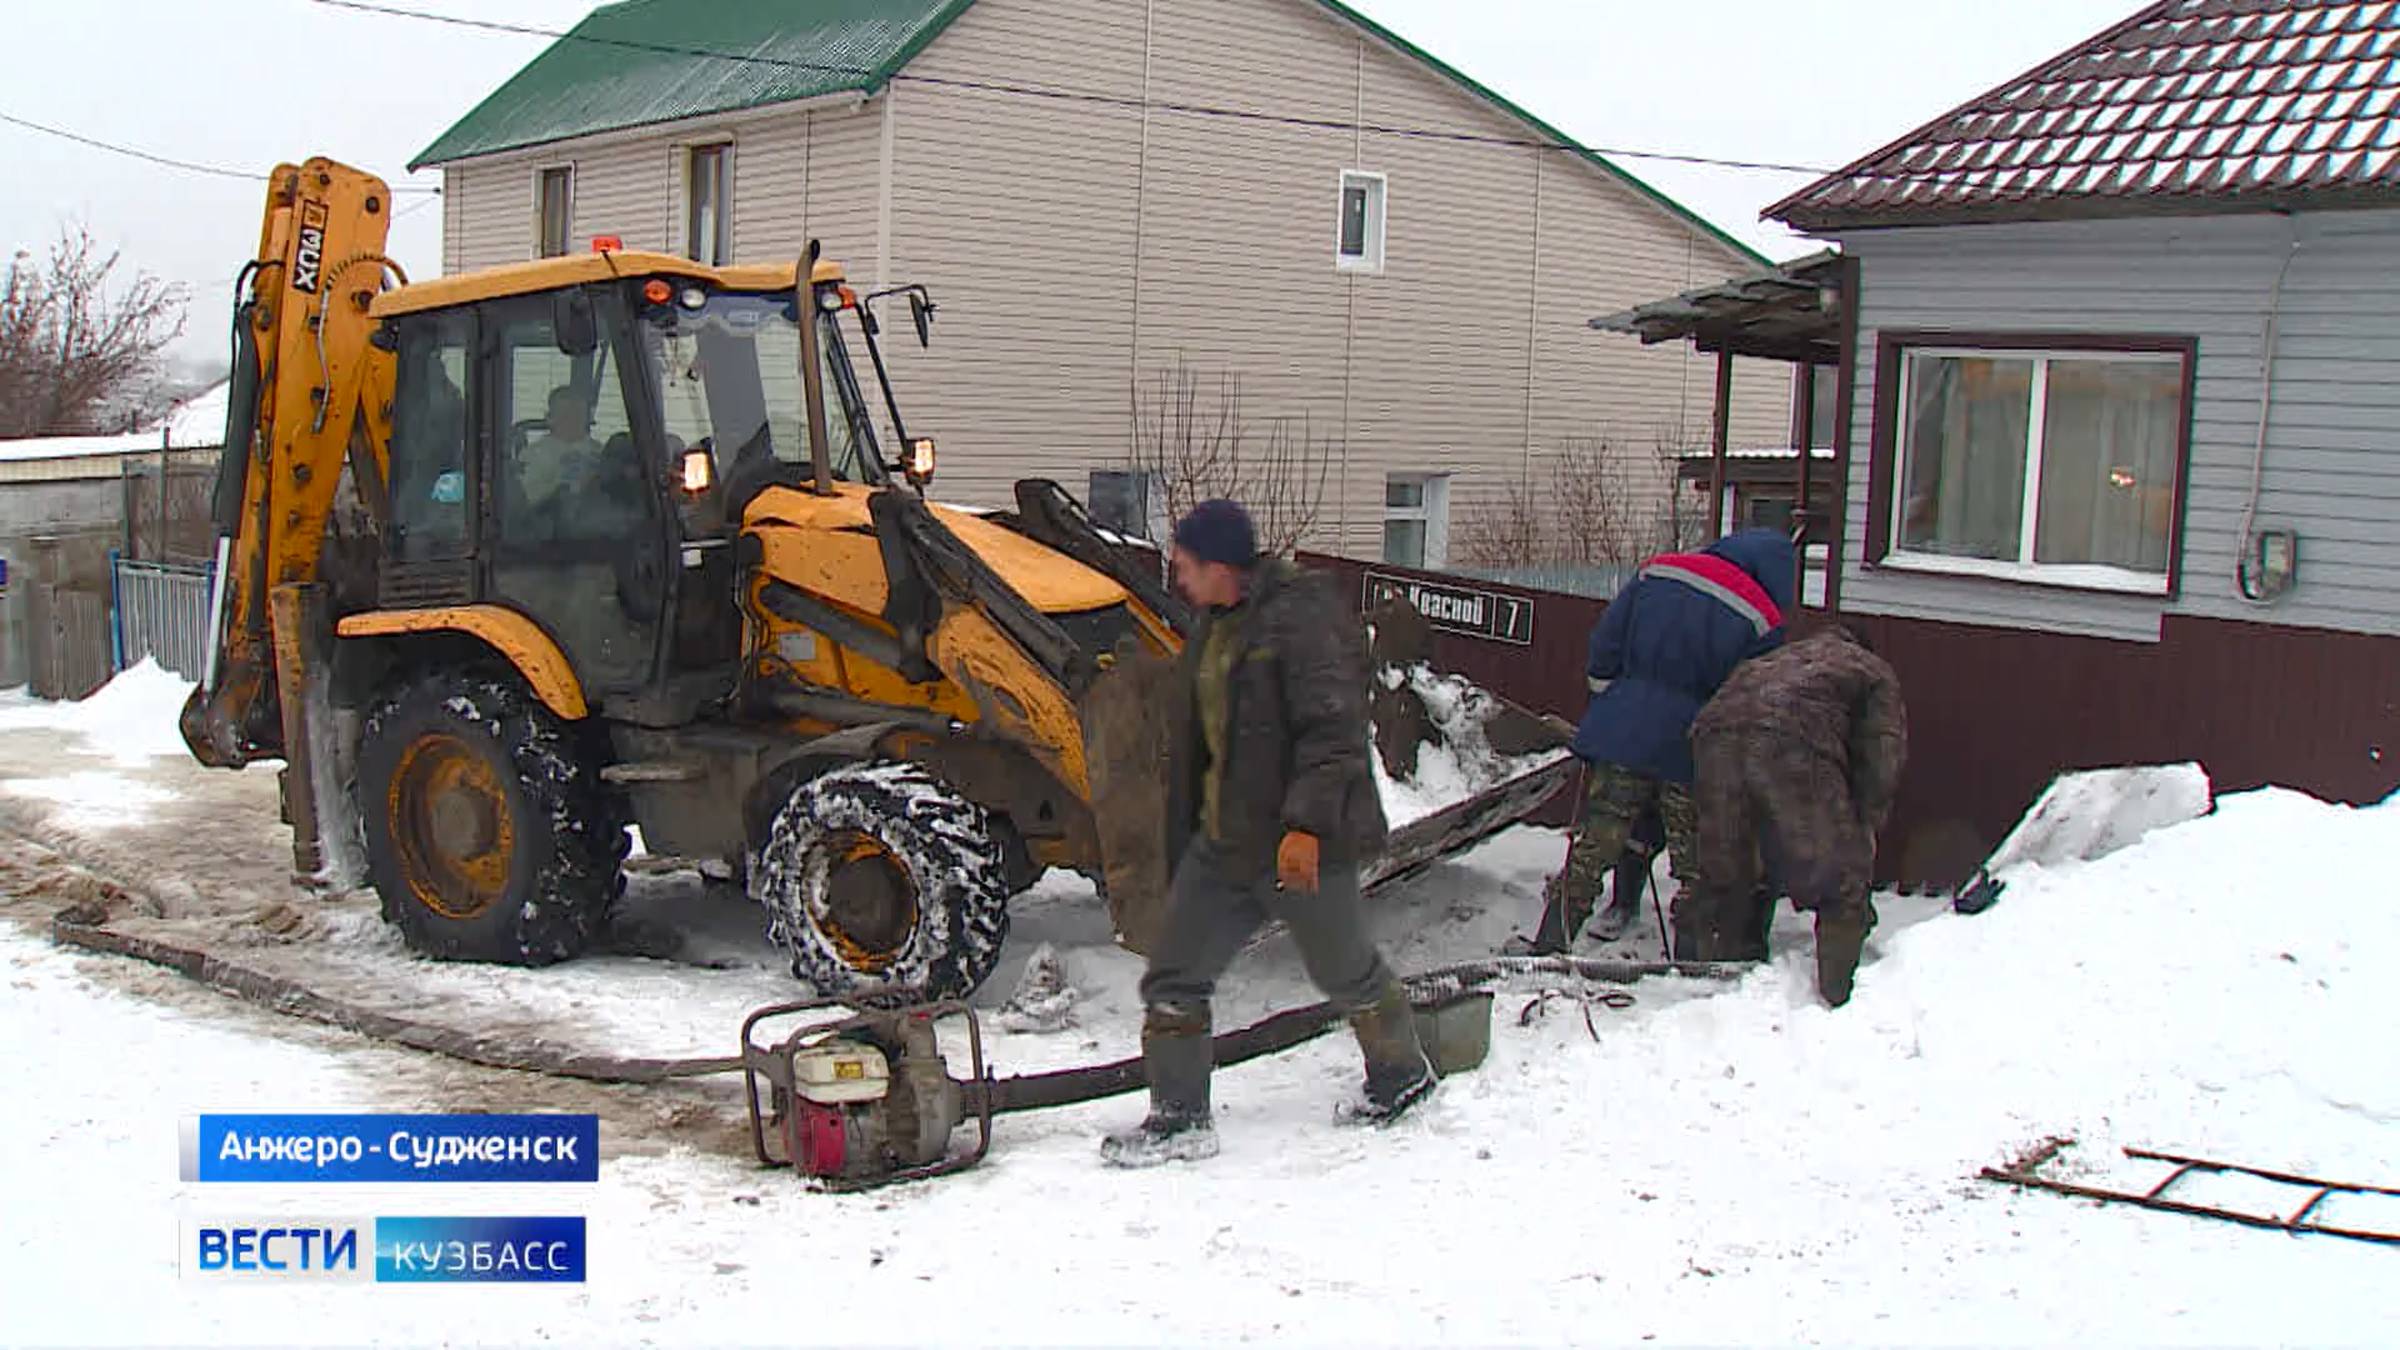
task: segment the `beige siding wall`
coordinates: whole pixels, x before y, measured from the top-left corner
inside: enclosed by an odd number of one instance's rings
[[[894,371],[914,432],[934,435],[943,447],[939,490],[945,498],[990,504],[1005,502],[1016,478],[1055,476],[1081,495],[1090,465],[1123,457],[1126,434],[1141,117],[1139,111],[1085,102],[1035,100],[940,85],[903,82],[894,89],[892,280],[927,283],[940,306],[933,346],[920,354],[900,306],[890,308]],[[912,65],[911,72],[945,80],[1030,83],[1139,98],[1144,40],[1144,7],[1121,0],[1002,0],[972,7]]]
[[[602,137],[451,165],[445,169],[445,272],[526,260],[537,255],[537,185],[541,169],[570,164],[576,172],[570,246],[585,250],[594,236],[616,234],[629,249],[683,250],[684,155],[693,146],[727,141],[734,146],[732,195],[734,255],[742,262],[797,257],[814,227],[829,256],[845,261],[861,278],[871,274],[877,252],[881,174],[879,103],[806,111],[784,111],[691,123],[653,135]]]
[[[1714,360],[1590,331],[1588,318],[1746,270],[1755,264],[1613,176],[1565,152],[1362,134],[1358,123],[1433,127],[1517,142],[1531,130],[1306,0],[983,0],[918,56],[911,74],[1101,92],[1151,106],[1039,99],[906,81],[858,106],[777,114],[451,167],[444,262],[453,269],[532,256],[534,169],[571,158],[579,170],[575,239],[616,232],[631,246],[678,247],[682,192],[677,146],[728,136],[735,144],[735,250],[745,261],[794,255],[813,231],[860,283],[926,282],[942,307],[931,351],[918,353],[901,305],[888,309],[893,362],[912,430],[941,440],[945,498],[998,505],[1019,476],[1054,476],[1080,494],[1091,469],[1123,466],[1163,379],[1181,363],[1207,391],[1236,380],[1253,442],[1279,424],[1314,441],[1334,466],[1313,545],[1361,555],[1380,551],[1386,474],[1450,472],[1453,552],[1472,518],[1517,482],[1541,483],[1550,458],[1572,442],[1607,442],[1642,515],[1664,499],[1661,446],[1708,443]],[[1354,167],[1388,175],[1388,253],[1380,275],[1342,273],[1334,261],[1340,171]],[[1788,434],[1788,368],[1764,365],[1739,379],[1733,433],[1736,444],[1781,444]],[[1270,124],[1168,111],[1181,102],[1347,123],[1343,130]]]
[[[1708,443],[1714,359],[1591,332],[1588,318],[1723,277],[1755,265],[1607,173],[1565,153],[1386,136],[904,86],[897,97],[894,272],[933,283],[944,307],[934,350],[905,364],[904,393],[917,429],[943,441],[945,496],[1000,503],[1014,478],[1038,472],[1081,490],[1090,469],[1123,465],[1139,420],[1179,361],[1208,391],[1236,379],[1254,442],[1278,422],[1320,443],[1333,465],[1315,546],[1371,555],[1380,549],[1387,474],[1450,472],[1453,551],[1473,516],[1571,442],[1606,441],[1621,463],[1631,518],[1654,517],[1670,489],[1661,449]],[[1424,126],[1519,142],[1531,134],[1518,122],[1303,0],[985,0],[928,49],[913,70],[928,75],[1051,85],[1351,123]],[[1381,275],[1344,274],[1333,265],[1339,172],[1352,167],[1388,175],[1388,255]],[[1743,363],[1732,422],[1736,444],[1779,444],[1788,434],[1788,369]]]

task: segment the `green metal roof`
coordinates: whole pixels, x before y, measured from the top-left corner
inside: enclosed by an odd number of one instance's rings
[[[587,135],[854,91],[871,94],[973,3],[964,0],[625,0],[596,10],[480,103],[412,161],[410,169]]]
[[[599,133],[852,91],[870,94],[884,85],[974,2],[967,0],[627,0],[598,9],[514,76],[415,158],[412,168]],[[1764,256],[1638,177],[1340,0],[1314,1],[1605,172],[1757,265],[1769,265]]]

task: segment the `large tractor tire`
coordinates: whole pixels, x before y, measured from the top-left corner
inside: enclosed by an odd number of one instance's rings
[[[556,717],[515,680],[476,672],[424,674],[394,690],[369,713],[361,737],[356,789],[372,879],[384,912],[412,949],[432,957],[527,966],[550,965],[580,955],[606,924],[609,909],[623,887],[622,866],[629,844],[623,805],[602,782],[582,730]]]
[[[794,974],[825,996],[863,1007],[885,1007],[970,994],[992,973],[1007,935],[1009,894],[1002,844],[989,813],[921,766],[902,762],[839,767],[800,784],[774,820],[767,843],[750,869],[750,894],[769,912],[771,937],[789,950]]]

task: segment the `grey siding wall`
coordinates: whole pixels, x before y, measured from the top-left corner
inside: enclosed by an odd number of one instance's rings
[[[2296,216],[2059,223],[1857,232],[1842,240],[1864,269],[1843,605],[1861,612],[2154,641],[2164,613],[2400,635],[2400,212],[2339,212]],[[2175,601],[2110,597],[2026,585],[1906,574],[1863,567],[1878,332],[1887,328],[2189,334],[2199,340],[2188,504],[2183,524],[2181,594]],[[2277,272],[2287,261],[2259,517],[2260,528],[2291,528],[2301,536],[2299,584],[2281,603],[2259,608],[2240,599],[2232,576],[2258,429],[2265,320]]]
[[[1542,483],[1550,458],[1575,441],[1613,446],[1637,515],[1663,504],[1670,483],[1659,449],[1708,443],[1714,361],[1588,330],[1587,319],[1752,268],[1755,263],[1608,173],[1563,152],[1364,135],[1359,123],[1438,127],[1521,142],[1530,129],[1306,0],[982,0],[915,59],[912,75],[1105,92],[1138,106],[1027,98],[905,81],[851,109],[760,113],[451,166],[445,265],[480,266],[532,256],[535,170],[545,162],[577,165],[576,242],[615,232],[631,247],[681,248],[680,145],[733,140],[735,253],[745,262],[792,255],[813,231],[861,283],[928,282],[941,306],[932,350],[920,353],[896,322],[890,354],[911,428],[942,443],[941,495],[972,504],[1002,504],[1018,477],[1053,476],[1082,493],[1089,470],[1126,464],[1140,409],[1179,360],[1208,384],[1237,377],[1254,438],[1276,422],[1307,429],[1335,464],[1312,547],[1370,557],[1380,552],[1386,474],[1450,472],[1453,556],[1472,519],[1514,483]],[[1388,258],[1380,275],[1341,273],[1334,264],[1339,175],[1347,167],[1389,175]],[[1744,363],[1732,431],[1738,445],[1782,444],[1788,435],[1788,368]],[[1144,109],[1146,102],[1224,105],[1348,124],[1345,129],[1303,128]]]

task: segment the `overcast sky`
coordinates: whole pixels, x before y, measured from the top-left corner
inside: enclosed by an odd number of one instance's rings
[[[1592,146],[1836,167],[2134,11],[2134,0],[1353,0],[1377,19]],[[543,40],[324,8],[307,0],[21,0],[11,6],[12,79],[0,84],[0,112],[172,157],[258,171],[321,152],[384,174],[396,185],[438,186],[439,174],[403,175],[405,161],[544,46]],[[185,353],[221,351],[227,286],[255,244],[262,185],[160,167],[0,124],[0,243],[37,247],[67,221],[81,221],[134,265],[190,287],[194,300]],[[1789,173],[1730,170],[1624,157],[1624,166],[1774,258],[1807,246],[1757,219],[1760,209],[1808,180]],[[582,0],[400,0],[409,7],[565,29],[591,7]],[[438,198],[404,196],[393,253],[416,276],[439,268]]]

